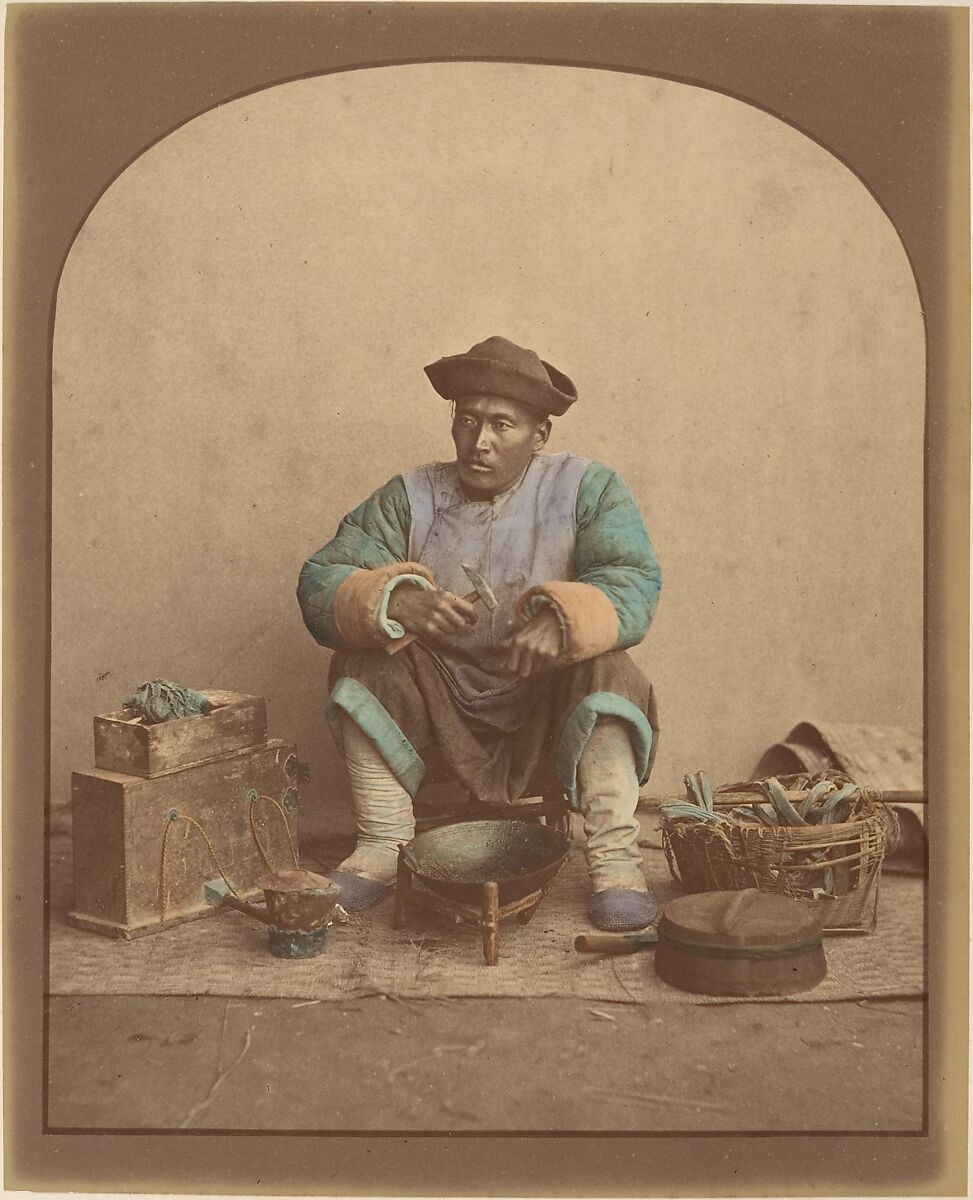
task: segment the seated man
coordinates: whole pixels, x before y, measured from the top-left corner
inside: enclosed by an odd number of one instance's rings
[[[431,762],[445,764],[476,801],[492,804],[516,803],[539,768],[554,769],[572,806],[583,813],[587,864],[592,887],[588,915],[599,929],[641,929],[656,916],[656,903],[642,873],[635,813],[639,784],[647,780],[656,749],[657,727],[652,687],[623,650],[640,642],[647,632],[661,585],[660,571],[638,509],[624,484],[610,468],[568,453],[542,454],[551,429],[550,415],[562,415],[578,396],[572,381],[534,354],[500,337],[491,337],[468,352],[440,359],[425,370],[436,392],[452,402],[455,462],[430,464],[393,478],[342,520],[334,539],[305,563],[297,591],[305,623],[318,642],[334,649],[328,717],[348,771],[358,827],[357,849],[333,874],[348,910],[366,907],[387,895],[395,879],[398,845],[414,837],[413,798]],[[472,590],[462,564],[472,566],[491,585],[499,605],[492,611],[463,597]],[[388,642],[410,633],[418,639],[392,656],[386,652]]]

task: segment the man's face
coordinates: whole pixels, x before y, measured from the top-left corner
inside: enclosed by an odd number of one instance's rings
[[[456,450],[458,472],[464,491],[477,498],[488,499],[505,491],[519,480],[534,453],[542,448],[547,441],[551,427],[550,422],[528,406],[506,399],[484,396],[456,401],[452,427],[452,436]]]

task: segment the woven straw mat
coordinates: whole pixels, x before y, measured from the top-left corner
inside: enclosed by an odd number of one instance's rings
[[[331,927],[323,954],[305,961],[277,960],[268,952],[266,927],[232,910],[127,942],[69,927],[62,910],[51,915],[49,992],[58,995],[200,995],[278,997],[328,1001],[382,994],[405,998],[468,997],[571,997],[604,1002],[717,1003],[721,1001],[678,991],[659,980],[652,967],[652,949],[614,958],[575,952],[575,935],[591,930],[584,914],[589,887],[581,847],[576,841],[564,866],[528,926],[504,922],[499,935],[500,964],[486,967],[477,930],[440,925],[432,915],[415,913],[404,931],[392,929],[392,901],[352,917],[348,925]],[[828,978],[811,991],[786,999],[809,1002],[923,994],[923,880],[890,875],[882,878],[878,928],[873,934],[826,937]],[[679,894],[660,852],[652,848],[645,855],[646,871],[662,903]]]

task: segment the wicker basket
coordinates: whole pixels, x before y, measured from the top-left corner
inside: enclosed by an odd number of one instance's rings
[[[825,932],[870,932],[875,928],[881,868],[887,845],[895,841],[895,818],[891,811],[866,791],[862,795],[851,820],[830,825],[770,826],[741,821],[713,824],[682,817],[662,817],[662,842],[672,874],[689,892],[753,889],[790,896],[810,909]],[[717,791],[713,801],[718,812],[755,800],[754,792],[742,790],[747,785],[732,785],[733,791]],[[830,872],[833,894],[823,895],[826,873]],[[822,861],[808,863],[811,856],[826,852]],[[794,798],[803,793],[788,792]]]

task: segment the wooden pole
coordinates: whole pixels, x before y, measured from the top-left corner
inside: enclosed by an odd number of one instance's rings
[[[487,965],[497,965],[498,959],[499,896],[498,885],[494,880],[483,884],[483,953]]]
[[[393,929],[400,930],[406,926],[412,886],[412,873],[407,865],[402,845],[400,845],[397,864],[397,876],[394,903],[393,918]]]

